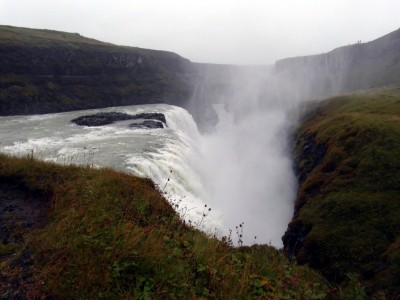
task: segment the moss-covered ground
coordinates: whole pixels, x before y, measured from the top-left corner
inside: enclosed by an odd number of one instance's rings
[[[337,97],[313,106],[297,134],[296,154],[299,160],[299,168],[305,170],[307,175],[300,187],[297,203],[297,210],[292,224],[292,230],[300,232],[300,227],[309,231],[299,243],[300,249],[290,249],[297,254],[298,262],[307,263],[320,270],[333,282],[339,282],[345,278],[349,272],[359,274],[368,291],[378,299],[384,295],[389,299],[400,299],[400,250],[399,245],[400,227],[400,86],[391,86]],[[314,157],[310,156],[312,145],[310,138],[316,143],[315,149],[323,149],[323,151],[314,151]]]
[[[17,227],[12,220],[6,221],[6,213],[0,212],[0,219],[7,230],[9,237],[2,240],[0,258],[0,299],[40,299],[44,298],[67,299],[323,299],[329,296],[340,298],[344,290],[332,289],[321,275],[304,266],[299,266],[287,260],[283,252],[266,245],[254,245],[250,247],[233,247],[227,237],[224,242],[197,230],[181,221],[171,206],[155,188],[150,180],[138,178],[108,169],[95,169],[72,166],[63,166],[41,162],[31,158],[14,158],[0,155],[0,181],[8,184],[2,190],[2,195],[9,194],[10,190],[21,191],[18,197],[25,197],[24,203],[37,203],[43,207],[41,224]],[[358,290],[352,285],[346,293],[354,293]],[[17,206],[8,212],[20,215]],[[0,197],[0,201],[12,201],[8,197]]]

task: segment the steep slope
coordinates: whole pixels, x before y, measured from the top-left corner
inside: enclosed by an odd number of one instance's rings
[[[328,53],[317,55],[289,58],[281,60],[276,62],[275,67],[276,73],[291,82],[291,86],[307,97],[318,97],[352,91],[359,89],[377,87],[387,84],[393,83],[400,80],[400,29],[395,31],[373,41],[365,43],[359,43],[335,49]]]
[[[168,103],[182,106],[192,94],[192,85],[191,80],[192,64],[187,60],[174,53],[119,46],[85,38],[77,34],[45,30],[41,30],[4,26],[0,26],[0,115],[45,113],[81,109],[145,103]]]
[[[390,298],[400,296],[400,262],[399,258],[400,216],[400,87],[396,86],[368,91],[333,98],[313,107],[297,133],[295,150],[299,179],[299,192],[296,200],[295,214],[283,239],[287,253],[296,257],[298,262],[307,264],[319,270],[333,282],[340,282],[350,273],[358,273],[372,294],[384,293]]]
[[[207,235],[182,222],[171,206],[155,188],[150,180],[134,177],[107,169],[97,170],[82,167],[64,166],[39,162],[31,157],[23,159],[11,158],[0,154],[0,208],[8,208],[0,211],[0,233],[5,229],[6,235],[0,235],[0,299],[293,299],[323,299],[329,291],[325,280],[313,270],[295,265],[286,259],[283,253],[269,246],[255,245],[251,247],[233,248],[229,236],[223,242]],[[32,225],[33,219],[22,213],[25,202],[31,202],[31,206],[42,207],[41,226]]]

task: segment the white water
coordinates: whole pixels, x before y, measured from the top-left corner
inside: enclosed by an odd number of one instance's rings
[[[181,108],[168,105],[140,105],[54,114],[27,116],[7,117],[0,117],[0,152],[21,156],[33,154],[36,158],[63,164],[73,164],[92,165],[96,167],[110,167],[144,177],[150,177],[165,194],[182,217],[205,230],[214,233],[216,228],[219,232],[223,227],[219,219],[211,216],[203,218],[204,204],[204,188],[196,167],[200,166],[198,147],[200,140],[196,125],[188,112]],[[132,129],[128,127],[130,121],[117,122],[109,125],[97,127],[83,127],[69,122],[79,116],[96,113],[102,111],[115,111],[133,114],[145,112],[159,112],[165,114],[168,127],[163,129]]]
[[[256,243],[268,243],[278,247],[282,246],[281,238],[292,216],[296,182],[292,169],[292,164],[287,147],[288,138],[289,114],[283,109],[272,109],[264,112],[254,111],[242,119],[236,119],[220,107],[219,112],[220,121],[214,134],[203,136],[201,142],[203,157],[203,180],[207,194],[206,198],[210,205],[223,213],[221,219],[225,227],[233,230],[233,239],[237,240],[236,227],[244,221],[244,225],[238,227],[240,235],[243,228],[243,244],[252,244],[257,236]]]
[[[278,247],[282,246],[281,237],[285,231],[292,214],[295,182],[287,149],[287,128],[289,123],[287,110],[275,106],[266,111],[253,110],[248,112],[246,117],[238,119],[224,110],[224,106],[218,107],[220,121],[214,133],[201,137],[191,116],[182,108],[166,105],[142,105],[44,115],[9,117],[0,117],[0,151],[11,154],[25,156],[32,153],[38,158],[63,164],[78,164],[110,167],[144,177],[149,177],[157,184],[184,219],[206,231],[221,236],[228,235],[228,230],[232,229],[232,240],[237,240],[235,227],[243,222],[243,239],[245,244],[252,244],[256,235],[258,243],[269,243]],[[96,127],[83,127],[70,123],[70,119],[103,111],[115,111],[133,114],[144,112],[160,112],[165,114],[168,128],[162,129],[132,129],[128,127],[130,121],[117,122],[111,125]]]

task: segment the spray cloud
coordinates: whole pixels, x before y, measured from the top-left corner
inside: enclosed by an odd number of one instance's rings
[[[295,197],[297,184],[292,165],[290,135],[297,119],[292,109],[297,106],[296,95],[285,95],[283,86],[270,67],[256,67],[208,66],[203,72],[204,76],[201,82],[200,92],[194,100],[198,103],[212,106],[218,113],[218,123],[213,131],[202,135],[200,142],[202,158],[201,173],[208,203],[221,213],[221,220],[226,229],[221,235],[227,235],[230,228],[235,233],[235,227],[244,222],[243,236],[244,244],[251,244],[257,235],[257,243],[269,243],[278,247],[282,246],[281,238],[293,214],[293,202]]]

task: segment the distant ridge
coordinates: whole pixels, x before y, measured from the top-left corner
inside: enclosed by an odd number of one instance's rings
[[[317,96],[333,95],[343,92],[347,92],[365,88],[376,87],[400,81],[400,28],[384,36],[367,43],[359,43],[352,45],[341,47],[324,54],[298,57],[282,59],[276,62],[275,67],[276,73],[288,79],[305,95],[319,97]]]
[[[277,84],[276,97],[289,97],[311,98],[331,96],[339,93],[380,86],[400,81],[400,29],[370,42],[341,47],[324,54],[290,58],[277,61],[274,67],[266,66],[242,66],[193,63],[175,53],[116,45],[84,37],[77,33],[70,33],[51,30],[23,28],[0,25],[0,115],[13,115],[47,113],[114,106],[153,103],[164,103],[177,105],[188,109],[200,127],[216,123],[216,116],[209,104],[239,96],[243,86],[249,83],[249,78],[257,79],[265,90],[260,95],[271,98],[271,93],[268,89],[267,76],[272,68],[284,86]]]
[[[84,37],[76,33],[69,33],[51,30],[44,30],[14,27],[2,25],[0,29],[0,115],[8,115],[45,113],[112,106],[151,103],[167,103],[183,106],[192,93],[192,86],[191,79],[192,65],[190,61],[172,52],[151,50],[132,47],[119,46]]]

